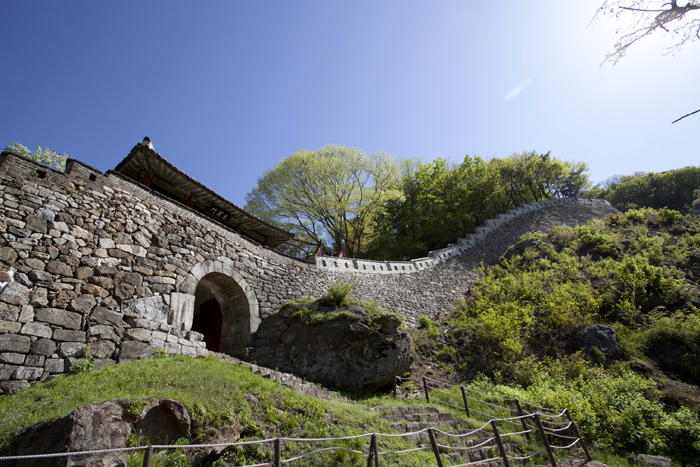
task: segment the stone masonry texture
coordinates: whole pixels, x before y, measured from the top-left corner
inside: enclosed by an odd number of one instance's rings
[[[375,301],[386,310],[403,314],[412,325],[422,315],[434,317],[447,311],[475,281],[479,263],[491,264],[524,233],[563,224],[576,225],[617,211],[601,200],[569,200],[524,209],[452,249],[429,260],[430,267],[397,268],[390,274],[375,274],[363,268],[329,267],[292,258],[248,240],[210,218],[116,173],[105,174],[78,161],[69,159],[65,174],[11,153],[3,153],[0,162],[0,391],[13,392],[55,374],[67,372],[81,359],[92,357],[97,367],[132,359],[150,357],[155,350],[199,356],[208,354],[203,335],[190,329],[199,297],[217,298],[222,312],[221,352],[232,354],[234,350],[254,346],[256,328],[286,301],[310,295],[319,297],[334,282],[351,283],[354,297]]]

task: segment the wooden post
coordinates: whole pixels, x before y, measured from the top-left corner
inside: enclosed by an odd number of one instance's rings
[[[578,428],[570,414],[568,410],[569,409],[565,409],[565,413],[571,423],[575,436],[579,438],[582,447],[586,455],[588,461],[593,461],[592,457],[582,437]]]
[[[396,376],[394,377],[393,388],[393,398],[396,399],[397,395],[397,379],[400,377]]]
[[[372,467],[372,464],[374,464],[374,467],[379,467],[378,458],[378,454],[377,441],[376,434],[372,434],[370,444],[369,455],[367,461],[367,467]],[[374,457],[374,462],[371,461]]]
[[[430,401],[429,398],[427,382],[425,377],[422,377],[424,389],[426,400],[429,404]]]
[[[552,467],[557,467],[557,464],[547,438],[546,434],[540,421],[538,413],[534,413],[533,416],[536,425],[539,431],[545,447],[547,451],[550,461]]]
[[[468,417],[470,417],[470,413],[468,405],[464,387],[462,386],[460,386],[461,391],[465,408],[467,418]]]
[[[274,466],[277,467],[281,467],[281,445],[280,440],[278,437],[274,442]]]
[[[148,446],[145,451],[144,454],[142,467],[150,467],[153,453],[153,448],[152,446]]]
[[[509,461],[506,453],[505,448],[498,432],[495,420],[491,420],[491,426],[502,458],[504,463],[505,467],[510,467]]]
[[[431,444],[437,461],[438,467],[443,467],[442,459],[441,456],[434,433],[432,428],[428,428],[428,432]]]
[[[517,409],[517,416],[522,417],[523,416],[523,412],[519,403],[519,399],[514,399],[515,404]],[[522,424],[523,430],[527,431],[528,427],[525,418],[520,419]],[[528,441],[531,441],[531,436],[529,432],[526,432],[526,437]]]

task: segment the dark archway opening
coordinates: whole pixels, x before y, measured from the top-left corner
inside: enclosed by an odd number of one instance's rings
[[[231,354],[237,350],[249,346],[251,341],[251,320],[250,305],[247,297],[241,286],[232,278],[219,272],[212,272],[200,279],[195,292],[195,297],[192,329],[203,334],[207,349],[214,351]]]
[[[199,308],[199,313],[195,315],[193,319],[192,330],[203,334],[207,349],[218,353],[220,349],[222,318],[221,307],[216,299],[212,299],[202,304]]]

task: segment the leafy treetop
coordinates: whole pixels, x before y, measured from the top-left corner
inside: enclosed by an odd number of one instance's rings
[[[26,157],[35,161],[46,165],[54,169],[63,171],[65,168],[66,162],[69,156],[66,154],[58,154],[55,150],[51,150],[47,147],[42,149],[40,146],[36,145],[36,151],[32,153],[32,151],[27,147],[19,143],[14,142],[4,146],[4,151],[8,151]]]

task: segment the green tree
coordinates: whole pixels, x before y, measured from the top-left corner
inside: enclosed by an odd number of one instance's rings
[[[299,240],[311,242],[322,240],[327,244],[330,239],[338,252],[342,241],[346,242],[346,256],[359,257],[372,235],[372,220],[382,203],[399,195],[397,191],[390,188],[398,176],[398,165],[392,157],[382,152],[367,155],[360,149],[330,145],[316,151],[301,150],[283,159],[277,166],[263,174],[252,191],[247,196],[245,209],[263,219],[280,225],[294,232]]]
[[[700,167],[687,167],[680,169],[659,173],[641,173],[636,176],[628,176],[618,177],[621,182],[611,185],[597,196],[605,199],[618,209],[623,211],[631,208],[650,207],[655,209],[666,208],[682,211],[686,211],[691,208],[695,199],[694,191],[700,188]]]
[[[66,160],[70,157],[66,154],[59,154],[54,150],[50,150],[47,148],[36,147],[36,150],[33,154],[30,149],[19,143],[14,142],[4,146],[4,151],[8,151],[26,157],[35,161],[46,165],[52,168],[63,171],[65,168]]]
[[[402,161],[403,167],[401,177],[393,187],[402,195],[386,201],[375,217],[374,229],[375,237],[367,252],[367,257],[375,259],[391,259],[414,258],[427,255],[429,251],[442,248],[471,232],[485,220],[520,204],[563,196],[573,196],[589,185],[586,163],[566,162],[552,158],[549,154],[539,155],[534,152],[525,152],[502,159],[493,159],[487,162],[478,157],[466,156],[461,164],[457,165],[439,158],[430,163],[421,163],[416,160]]]

